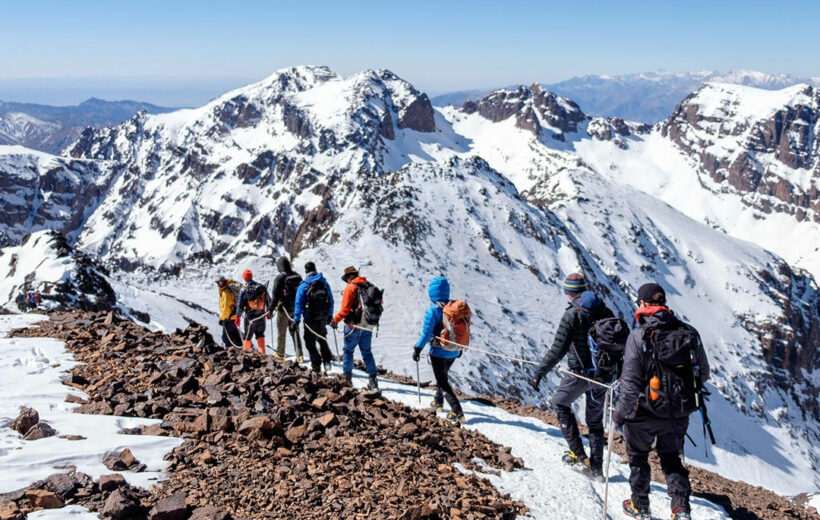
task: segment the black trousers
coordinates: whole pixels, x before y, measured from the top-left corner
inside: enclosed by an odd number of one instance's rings
[[[604,403],[606,392],[605,388],[569,375],[565,373],[552,399],[551,404],[560,422],[563,435],[568,444],[570,450],[577,456],[582,457],[586,456],[576,417],[572,411],[571,406],[581,395],[585,395],[585,417],[589,432],[590,455],[589,460],[591,468],[601,468],[603,460],[604,432],[603,421]]]
[[[681,507],[689,513],[690,507],[689,500],[691,493],[688,470],[682,465],[681,456],[686,432],[688,428],[689,418],[659,418],[640,408],[634,420],[629,420],[624,424],[623,431],[626,442],[626,449],[630,467],[630,481],[632,500],[636,506],[649,505],[649,498],[651,475],[648,457],[653,441],[656,441],[655,448],[659,456],[662,470],[666,478],[667,492],[671,499],[671,510]]]
[[[308,327],[325,338],[327,338],[327,334],[326,319],[322,320],[310,319],[304,319],[304,344],[308,352],[313,370],[320,370],[322,363],[330,363],[332,360],[332,355],[326,340],[319,337],[308,329]],[[317,350],[317,342],[319,347]]]
[[[246,314],[243,340],[251,340],[254,336],[257,338],[265,338],[266,320],[264,317],[257,319],[260,315],[254,315],[250,316]],[[250,321],[254,319],[257,320],[252,323]]]
[[[225,347],[242,347],[242,339],[238,329],[235,324],[233,316],[231,318],[222,321],[222,342]]]
[[[434,399],[438,406],[442,406],[444,398],[446,399],[452,411],[459,415],[462,415],[462,408],[450,384],[448,374],[456,358],[447,359],[433,356],[430,356],[431,363],[436,381],[437,387]]]

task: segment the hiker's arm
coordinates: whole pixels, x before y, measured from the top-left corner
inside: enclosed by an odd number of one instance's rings
[[[353,309],[353,303],[356,292],[356,286],[352,284],[348,284],[344,291],[340,310],[339,311],[334,318],[334,323],[339,323],[351,313]]]
[[[536,371],[536,378],[540,379],[555,367],[568,352],[573,336],[573,324],[575,320],[575,314],[572,311],[564,313],[557,329],[552,345],[545,355]]]
[[[275,309],[281,301],[283,294],[284,276],[280,274],[275,277],[273,285],[271,292],[271,301],[270,305],[271,311]]]
[[[426,312],[420,337],[415,346],[416,349],[422,349],[433,339],[436,322],[436,308],[431,306]]]
[[[331,288],[329,284],[325,279],[323,282],[329,297],[330,303],[329,316],[332,317],[333,315],[334,303],[333,294]]]
[[[644,357],[642,351],[642,331],[636,330],[631,333],[626,343],[619,395],[616,405],[616,412],[620,418],[628,418],[634,411],[638,404],[641,395],[644,390],[644,385],[643,381],[645,376]]]
[[[306,293],[307,285],[303,283],[299,285],[295,298],[294,318],[293,316],[294,322],[298,322],[301,320],[304,309],[304,302]]]

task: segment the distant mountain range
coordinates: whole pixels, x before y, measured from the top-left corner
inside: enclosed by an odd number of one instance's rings
[[[123,122],[141,110],[154,114],[169,112],[177,108],[163,107],[143,102],[129,100],[115,101],[107,101],[95,98],[91,98],[75,106],[57,106],[29,103],[5,102],[0,100],[0,144],[17,144],[47,152],[57,153],[70,143],[77,139],[83,129],[90,126],[103,127]]]
[[[723,73],[714,71],[688,72],[683,73],[662,71],[613,76],[605,75],[587,75],[552,84],[541,84],[545,89],[574,100],[588,115],[604,117],[616,117],[644,123],[654,123],[667,118],[681,100],[707,82],[737,84],[772,90],[803,83],[820,86],[820,77],[803,78],[784,74],[768,74],[760,72],[740,70]],[[435,106],[462,105],[465,101],[482,99],[491,89],[474,89],[447,93],[433,97],[432,102]]]

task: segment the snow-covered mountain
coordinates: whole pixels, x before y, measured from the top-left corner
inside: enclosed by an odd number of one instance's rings
[[[376,353],[379,361],[395,371],[411,373],[410,348],[426,306],[426,282],[441,272],[451,277],[455,295],[468,298],[476,314],[476,345],[528,360],[541,357],[565,305],[559,282],[567,273],[581,267],[613,308],[629,317],[636,287],[651,278],[667,285],[672,306],[702,331],[716,365],[712,405],[721,442],[712,461],[691,453],[700,465],[789,494],[818,490],[820,415],[816,401],[820,380],[817,364],[820,296],[812,278],[761,247],[731,236],[732,230],[706,225],[702,216],[667,205],[638,182],[643,167],[622,173],[659,141],[674,159],[686,164],[692,153],[666,134],[677,118],[655,128],[614,118],[591,118],[574,102],[537,86],[501,90],[460,108],[433,109],[428,97],[387,70],[366,71],[343,79],[323,66],[282,69],[261,82],[226,93],[201,108],[158,115],[140,113],[120,126],[86,132],[66,151],[80,163],[96,165],[102,196],[82,209],[88,211],[75,245],[112,268],[113,287],[132,309],[144,310],[131,302],[158,302],[152,319],[183,315],[166,296],[214,309],[212,276],[251,266],[262,281],[272,276],[271,256],[288,253],[297,266],[314,259],[338,291],[340,271],[348,264],[360,265],[364,275],[386,288],[387,307]],[[543,400],[524,383],[529,373],[518,364],[469,351],[455,369],[460,387],[474,393],[500,393],[534,403]],[[715,192],[695,183],[685,198],[721,202]],[[157,278],[152,269],[168,270],[180,277]],[[697,180],[700,166],[693,162],[687,173]],[[788,230],[802,224],[790,215]]]
[[[754,71],[737,70],[726,73],[715,71],[685,72],[659,71],[621,75],[588,75],[576,77],[560,82],[541,85],[546,89],[574,100],[586,113],[601,117],[615,117],[647,123],[654,123],[665,119],[682,99],[708,82],[727,83],[774,90],[802,83],[820,86],[820,77],[802,78],[786,74],[770,74]],[[491,91],[477,89],[443,94],[432,98],[435,106],[453,105],[460,106],[466,101],[481,99]]]

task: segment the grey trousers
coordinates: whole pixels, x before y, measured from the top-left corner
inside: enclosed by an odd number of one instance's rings
[[[570,450],[577,456],[582,458],[586,457],[576,417],[572,411],[571,406],[581,395],[585,395],[585,415],[589,433],[590,454],[589,459],[591,468],[601,468],[603,460],[604,432],[603,422],[604,404],[606,388],[591,383],[565,374],[562,379],[551,401],[551,405],[560,422],[563,435],[568,444]]]

